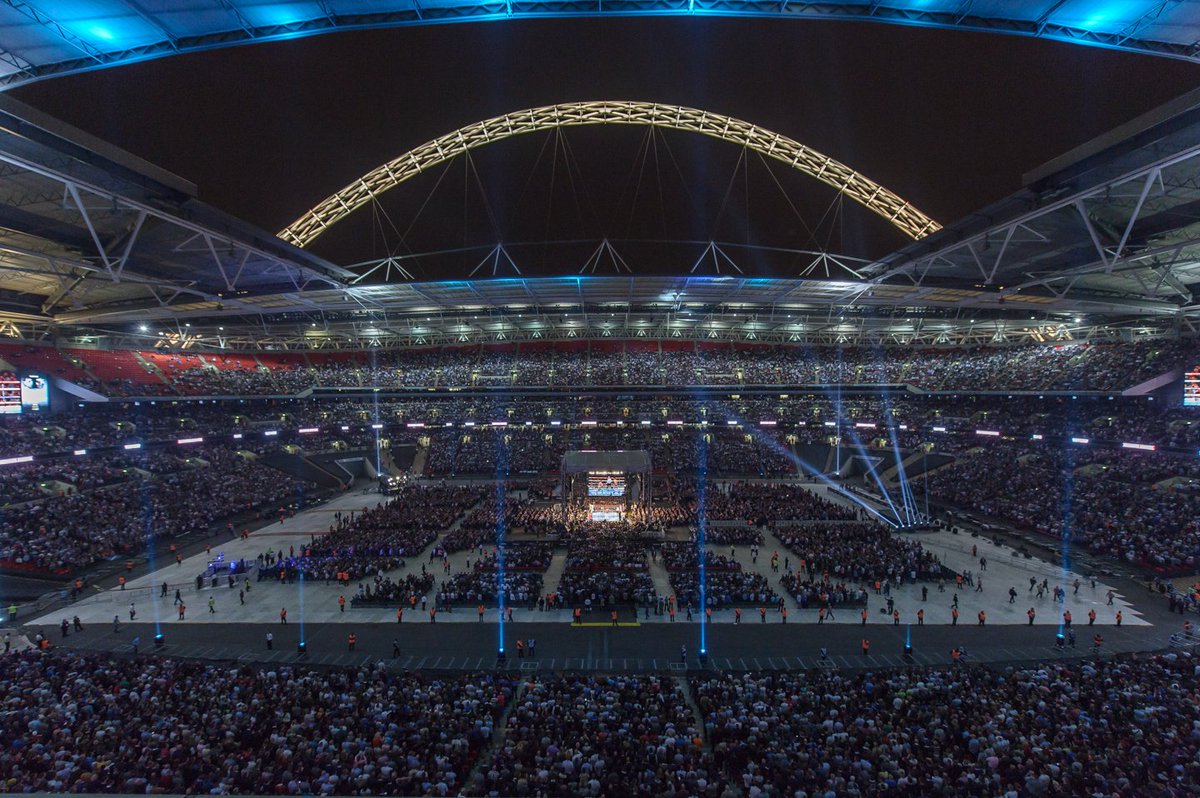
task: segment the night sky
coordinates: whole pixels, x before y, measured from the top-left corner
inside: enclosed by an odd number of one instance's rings
[[[646,18],[477,23],[337,34],[174,57],[35,84],[12,92],[18,98],[197,183],[201,199],[273,232],[362,173],[431,138],[486,117],[537,105],[583,100],[632,99],[694,106],[735,116],[790,136],[856,168],[946,224],[1018,189],[1023,172],[1200,84],[1200,68],[1181,62],[1023,38],[861,23]],[[821,184],[726,143],[686,134],[619,127],[531,135],[483,149],[392,191],[378,209],[364,209],[319,240],[313,249],[342,264],[400,252],[563,239],[715,239],[880,256],[904,244],[903,236]],[[418,277],[442,276],[471,266],[483,255],[467,253],[413,264]],[[526,269],[574,273],[581,250],[542,250]],[[779,271],[772,261],[752,271]]]

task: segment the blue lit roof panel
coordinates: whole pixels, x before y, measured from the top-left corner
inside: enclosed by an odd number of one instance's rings
[[[496,20],[562,16],[712,15],[790,19],[856,19],[885,23],[1008,33],[1166,56],[1200,63],[1200,2],[1193,0],[901,0],[822,2],[747,0],[495,0],[476,2],[469,0],[259,0],[0,0],[0,49],[16,58],[0,58],[0,87],[162,56],[255,41],[268,41],[338,30],[492,19]]]

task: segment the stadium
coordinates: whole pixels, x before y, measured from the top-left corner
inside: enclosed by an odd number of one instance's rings
[[[1200,5],[1188,0],[508,1],[420,0],[1,0],[0,14],[0,793],[538,796],[1197,796],[1200,783],[1200,336]]]

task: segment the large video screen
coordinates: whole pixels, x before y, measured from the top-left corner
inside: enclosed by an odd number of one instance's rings
[[[21,377],[21,403],[23,410],[34,412],[47,409],[49,405],[49,398],[48,381],[44,376],[30,374]]]
[[[19,414],[23,412],[34,412],[45,410],[49,405],[48,381],[40,375],[31,375],[19,376],[12,372],[0,372],[0,414]]]
[[[0,373],[0,414],[19,414],[22,408],[21,403],[21,381],[15,373],[6,371]]]
[[[587,491],[589,497],[621,497],[625,495],[626,486],[625,477],[623,473],[589,472],[588,477],[588,486]]]
[[[1185,373],[1183,402],[1184,406],[1200,406],[1200,365],[1195,368]]]

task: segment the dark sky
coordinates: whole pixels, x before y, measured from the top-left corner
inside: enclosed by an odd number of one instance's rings
[[[950,222],[1019,188],[1021,173],[1199,84],[1200,68],[1180,62],[1028,39],[873,24],[666,18],[462,24],[339,34],[176,57],[43,82],[13,92],[17,97],[197,183],[203,200],[273,231],[354,178],[419,143],[485,117],[536,105],[579,100],[633,99],[695,106],[742,118],[780,132],[837,158],[897,192],[940,221]],[[885,224],[847,202],[840,209],[831,189],[777,165],[769,168],[731,144],[680,134],[604,128],[531,136],[477,151],[471,163],[462,160],[392,191],[379,211],[362,210],[316,243],[317,251],[343,264],[407,249],[418,251],[505,241],[600,238],[714,238],[879,256],[905,243]],[[442,273],[443,264],[423,263],[424,276]],[[404,241],[391,229],[413,226]]]

